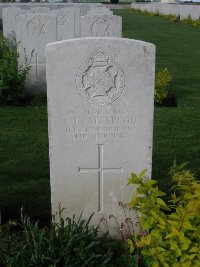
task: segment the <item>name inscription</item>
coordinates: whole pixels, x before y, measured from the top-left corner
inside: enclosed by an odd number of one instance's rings
[[[120,110],[113,111],[107,110],[94,110],[96,111],[77,109],[71,109],[67,110],[65,118],[66,132],[68,134],[75,139],[80,140],[101,140],[118,139],[122,139],[126,138],[129,133],[133,133],[135,130],[136,117],[128,115],[124,112]]]

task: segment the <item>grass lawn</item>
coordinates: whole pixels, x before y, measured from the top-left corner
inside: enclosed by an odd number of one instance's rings
[[[168,190],[169,181],[167,175],[168,169],[176,158],[177,163],[189,162],[188,166],[200,177],[200,70],[199,66],[200,62],[200,51],[199,47],[200,33],[200,28],[193,28],[192,26],[184,24],[180,22],[170,22],[157,17],[153,17],[130,10],[114,10],[114,13],[123,17],[123,37],[138,39],[154,43],[156,46],[156,70],[167,67],[173,77],[173,81],[170,89],[176,96],[178,104],[177,108],[155,108],[154,127],[153,166],[153,178],[158,180],[163,189]]]
[[[171,91],[176,95],[178,103],[178,108],[155,108],[154,131],[153,164],[153,178],[158,180],[160,185],[164,189],[169,190],[169,181],[167,173],[175,158],[178,163],[189,162],[189,166],[200,178],[200,67],[200,51],[199,47],[200,33],[200,28],[194,28],[188,25],[166,21],[158,17],[152,17],[129,10],[114,10],[114,13],[123,17],[123,37],[138,39],[151,42],[155,44],[157,48],[157,60],[156,65],[157,69],[163,68],[167,67],[174,78],[171,87]],[[48,151],[47,116],[46,108],[30,108],[8,107],[0,107],[0,204],[3,219],[11,217],[15,218],[19,213],[19,208],[23,205],[26,212],[45,221],[50,215],[50,197],[49,174]]]
[[[31,216],[36,217],[41,215],[42,219],[46,219],[50,213],[50,196],[49,173],[48,148],[47,119],[47,115],[46,108],[35,108],[1,107],[0,110],[0,190],[0,200],[3,218],[11,216],[16,217],[19,213],[19,207],[23,205],[24,209],[27,213],[31,213]]]

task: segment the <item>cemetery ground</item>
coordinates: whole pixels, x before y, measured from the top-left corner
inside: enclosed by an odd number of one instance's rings
[[[114,10],[114,14],[122,16],[123,20],[123,37],[141,40],[154,43],[157,49],[156,64],[156,69],[159,70],[167,67],[173,79],[169,89],[176,97],[178,106],[169,108],[163,107],[156,107],[154,114],[153,165],[153,173],[152,177],[158,181],[161,189],[169,193],[169,188],[170,184],[168,172],[174,160],[178,163],[189,162],[188,167],[200,177],[200,105],[200,72],[199,68],[200,60],[199,42],[200,36],[200,29],[178,22],[177,23],[164,20],[158,17],[151,17],[147,15],[128,10]],[[46,106],[42,107],[37,103],[33,106],[29,107],[12,107],[4,106],[0,107],[0,203],[3,221],[11,218],[15,218],[19,217],[19,211],[22,204],[25,212],[33,218],[37,218],[46,223],[50,217],[50,196],[49,173],[48,144],[47,121],[47,113]]]

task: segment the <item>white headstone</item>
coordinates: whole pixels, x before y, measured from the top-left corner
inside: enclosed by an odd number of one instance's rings
[[[147,177],[151,177],[152,148],[154,79],[155,59],[155,48],[152,44],[140,41],[118,38],[82,38],[49,44],[46,48],[48,111],[50,160],[52,214],[56,213],[60,204],[61,208],[65,208],[63,216],[79,215],[83,210],[83,217],[87,218],[94,212],[92,224],[98,225],[102,217],[108,220],[109,227],[112,235],[116,235],[116,223],[108,218],[110,214],[116,215],[119,221],[124,221],[124,215],[122,209],[117,205],[121,201],[125,203],[129,201],[134,188],[126,187],[127,179],[132,171],[139,172],[144,169],[148,169]]]
[[[191,5],[191,19],[194,20],[199,20],[200,18],[200,6],[198,5]]]
[[[87,15],[95,14],[99,14],[103,15],[101,14],[106,15],[113,15],[113,12],[106,8],[102,7],[93,7],[95,8],[91,8],[91,9],[87,11]]]
[[[131,4],[131,8],[138,9],[136,10],[141,10],[141,4],[139,3],[134,2]]]
[[[15,35],[16,31],[16,18],[18,15],[23,13],[23,10],[21,8],[13,7],[6,7],[8,8],[3,8],[3,34],[5,37],[9,37],[11,35]]]
[[[38,8],[45,7],[46,7],[52,10],[57,9],[65,8],[70,7],[76,7],[81,9],[81,15],[85,15],[90,8],[97,7],[103,7],[103,4],[97,3],[94,4],[90,3],[29,3],[31,2],[25,3],[10,3],[6,2],[4,3],[0,3],[0,19],[2,19],[2,9],[8,7],[14,7],[21,8],[26,10],[30,10],[31,8],[40,7]],[[41,13],[40,10],[39,13]]]
[[[161,3],[165,3],[168,4],[168,3],[170,4],[173,3],[171,4],[175,3],[179,3],[181,1],[177,0],[161,0]]]
[[[47,13],[51,10],[47,7],[34,7],[29,10],[33,13]]]
[[[81,7],[77,6],[72,7],[74,8],[74,16],[75,32],[75,38],[79,37],[77,38],[79,38],[81,33],[80,33],[81,31],[80,27],[81,27],[80,23],[81,15]]]
[[[148,8],[149,4],[143,3],[142,3],[140,7],[140,10],[143,11],[147,10],[148,12]]]
[[[122,37],[122,19],[120,16],[110,15],[87,15],[81,17],[81,37]]]
[[[39,91],[46,91],[46,78],[45,49],[45,45],[52,42],[56,41],[56,20],[55,16],[51,16],[46,14],[30,14],[26,15],[21,15],[17,16],[16,31],[17,42],[20,42],[18,49],[19,55],[20,53],[19,65],[24,65],[24,49],[29,58],[33,50],[33,56],[31,62],[32,69],[30,74],[27,80],[27,89],[32,95]]]
[[[69,7],[64,9],[59,9],[51,11],[51,14],[53,14],[56,16],[57,34],[57,41],[69,39],[71,39],[75,37],[75,11],[73,7]]]
[[[148,6],[148,10],[149,12],[153,12],[153,3],[149,3]]]
[[[177,17],[179,16],[179,5],[177,4],[170,4],[164,3],[166,4],[162,3],[159,3],[158,7],[159,11],[159,14],[166,15],[173,15]]]
[[[191,18],[191,5],[180,5],[179,8],[179,13],[181,21],[183,19]]]

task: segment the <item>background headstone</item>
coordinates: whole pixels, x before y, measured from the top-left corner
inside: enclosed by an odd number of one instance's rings
[[[120,16],[110,15],[87,15],[81,17],[81,37],[122,37],[122,19]]]
[[[200,6],[198,5],[191,4],[165,3],[161,2],[163,3],[150,3],[146,4],[142,3],[143,4],[137,3],[132,3],[131,6],[132,8],[142,10],[140,11],[145,11],[145,10],[149,12],[158,13],[162,15],[175,15],[176,17],[180,17],[180,20],[190,18],[193,20],[199,20],[200,18]]]
[[[26,15],[21,15],[17,16],[16,33],[17,41],[20,42],[18,49],[20,56],[19,61],[19,65],[25,65],[24,56],[24,50],[29,59],[32,52],[33,54],[31,61],[31,65],[32,69],[26,83],[26,87],[30,94],[34,94],[40,91],[46,91],[46,78],[45,49],[45,45],[52,42],[56,41],[56,20],[55,16],[51,16],[46,14],[30,14]]]
[[[57,39],[55,40],[59,41],[74,38],[75,36],[75,10],[73,7],[69,7],[67,8],[59,9],[51,11],[51,15],[52,14],[56,16],[57,34]],[[80,22],[80,19],[79,20]]]
[[[8,7],[16,7],[28,10],[34,7],[47,7],[51,9],[63,8],[71,6],[76,7],[81,7],[81,11],[82,9],[82,8],[86,10],[80,15],[83,15],[87,13],[87,9],[88,11],[90,8],[90,6],[103,6],[103,4],[99,3],[92,4],[90,3],[75,3],[75,0],[74,1],[73,3],[29,3],[31,2],[23,3],[9,3],[3,2],[5,3],[0,3],[0,19],[2,19],[2,9]]]
[[[18,15],[23,13],[23,10],[21,8],[13,7],[6,7],[8,8],[3,8],[3,35],[6,37],[10,37],[8,36],[13,35],[15,36],[16,32],[16,18]]]
[[[48,116],[49,134],[52,214],[56,213],[60,204],[61,208],[65,208],[63,216],[79,215],[83,210],[83,217],[87,218],[94,212],[92,223],[98,225],[102,217],[107,219],[111,235],[117,235],[115,222],[109,219],[110,214],[116,215],[119,221],[124,220],[123,210],[117,205],[121,201],[127,204],[133,192],[133,188],[127,187],[127,179],[132,171],[137,173],[146,168],[148,169],[147,178],[151,177],[152,150],[154,77],[155,67],[155,48],[152,44],[140,41],[118,38],[82,38],[50,44],[46,47],[47,73]]]
[[[162,3],[162,5],[160,2],[158,6],[159,10],[159,14],[166,15],[173,15],[177,17],[179,16],[179,5],[177,4],[170,4],[164,3],[166,4]]]
[[[178,3],[181,1],[177,0],[161,0],[161,3],[168,4]]]
[[[35,8],[31,8],[30,11],[33,13],[47,13],[51,10],[47,7],[33,7]]]
[[[191,15],[190,13],[191,19],[195,20],[199,20],[200,18],[200,6],[198,5],[194,6],[196,5],[191,5]]]
[[[106,15],[113,15],[113,12],[106,8],[102,7],[93,7],[95,8],[91,8],[91,9],[87,11],[87,15],[95,14],[99,14],[103,15],[101,14]]]

